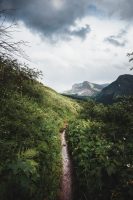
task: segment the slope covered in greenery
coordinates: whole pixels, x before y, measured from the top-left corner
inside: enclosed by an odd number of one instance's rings
[[[24,67],[17,63],[17,61],[13,61],[10,59],[1,58],[0,59],[0,199],[5,200],[43,200],[45,199],[52,200],[56,199],[59,187],[61,171],[61,162],[60,147],[61,149],[59,131],[65,121],[75,117],[80,108],[78,104],[71,100],[58,94],[50,88],[44,86],[36,80],[38,76],[38,73],[24,66]]]
[[[69,124],[68,133],[68,139],[70,150],[73,160],[74,168],[76,176],[76,180],[77,190],[75,200],[132,200],[133,198],[133,97],[128,97],[130,98],[123,99],[118,103],[116,103],[110,106],[105,106],[101,104],[96,103],[91,100],[85,103],[84,102],[84,107],[79,118],[73,122],[73,121]]]

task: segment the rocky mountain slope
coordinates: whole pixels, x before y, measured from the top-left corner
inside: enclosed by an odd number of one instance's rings
[[[102,89],[108,85],[109,84],[98,85],[100,84],[91,83],[87,81],[85,81],[82,83],[74,84],[72,87],[72,89],[64,92],[63,93],[67,95],[75,95],[83,97],[81,96],[87,96],[89,97],[97,95],[100,91],[101,92]]]
[[[122,75],[118,77],[116,81],[112,82],[111,84],[106,87],[98,94],[97,99],[98,102],[107,103],[113,103],[118,97],[127,96],[133,95],[133,75],[125,74],[126,75]]]

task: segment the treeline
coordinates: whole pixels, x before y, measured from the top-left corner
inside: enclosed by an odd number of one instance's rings
[[[79,108],[78,104],[71,101],[66,98],[59,95],[55,92],[39,83],[37,80],[39,73],[30,69],[26,66],[22,66],[16,61],[8,58],[0,57],[0,200],[55,200],[57,197],[59,188],[61,172],[61,148],[59,131],[65,120],[75,116]]]
[[[133,198],[133,96],[128,98],[124,98],[119,102],[109,106],[105,106],[102,104],[98,104],[91,100],[84,103],[82,111],[79,118],[75,122],[71,122],[68,128],[68,140],[73,161],[77,190],[75,199],[79,200],[132,200]]]

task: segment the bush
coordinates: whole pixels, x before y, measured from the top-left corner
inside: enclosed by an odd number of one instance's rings
[[[132,180],[133,176],[133,157],[132,159],[133,151],[133,139],[132,135],[133,125],[133,102],[132,97],[122,100],[122,101],[111,106],[104,106],[101,104],[96,104],[92,101],[84,104],[84,109],[82,112],[81,119],[79,119],[75,122],[73,122],[69,125],[68,132],[68,140],[70,147],[70,151],[72,155],[76,175],[78,196],[77,195],[76,199],[84,200],[88,199],[93,200],[105,200],[109,199],[116,200],[120,200],[133,199],[133,184]]]

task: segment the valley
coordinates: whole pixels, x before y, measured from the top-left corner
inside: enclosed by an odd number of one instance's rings
[[[111,98],[109,104],[99,103],[95,98],[81,99],[75,99],[59,94],[52,89],[45,86],[37,80],[38,76],[38,72],[33,71],[27,67],[23,67],[18,63],[9,59],[1,58],[0,63],[0,77],[1,81],[0,90],[1,94],[0,101],[1,106],[0,119],[0,172],[1,176],[0,185],[0,199],[5,200],[19,200],[23,199],[28,200],[87,200],[105,200],[109,199],[116,200],[132,200],[132,179],[133,173],[132,169],[133,139],[133,105],[132,86],[133,75],[123,75],[102,90],[99,96],[106,92],[107,96],[110,91],[114,94],[114,89],[116,92],[115,96],[119,95],[119,99],[113,103]]]
[[[0,200],[133,200],[133,70],[133,26],[132,22],[133,16],[133,0],[126,1],[122,0],[113,1],[83,0],[18,0],[0,0]]]

